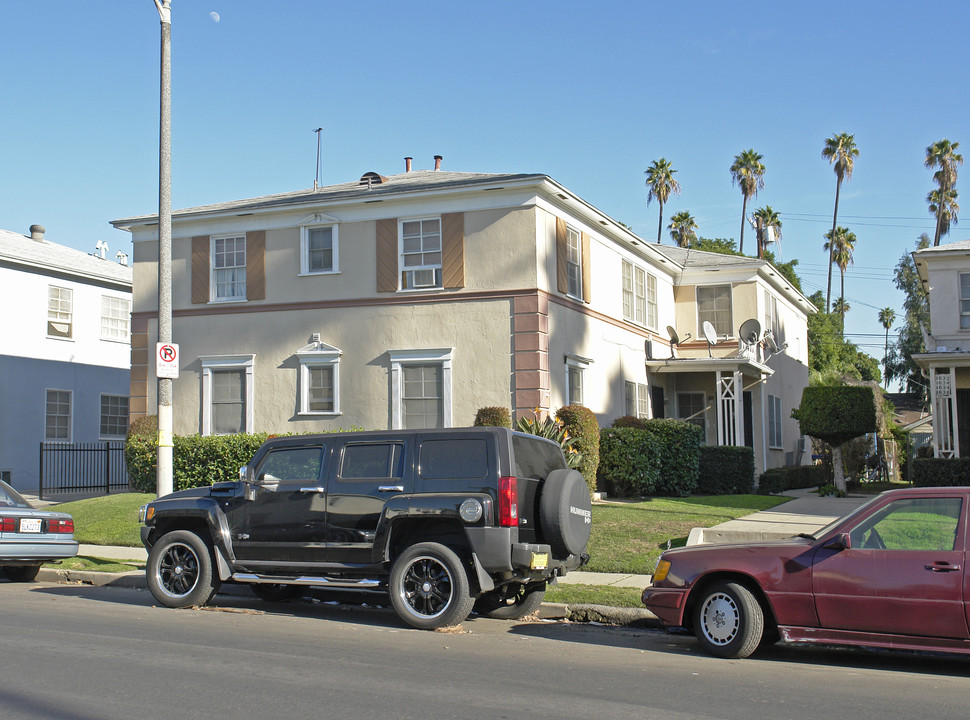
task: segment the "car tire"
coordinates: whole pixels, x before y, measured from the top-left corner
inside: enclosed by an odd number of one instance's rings
[[[394,562],[389,579],[389,593],[392,606],[403,621],[418,629],[433,629],[458,625],[467,618],[472,609],[475,600],[470,596],[469,582],[465,564],[453,550],[439,543],[423,542],[411,546],[404,550]]]
[[[40,566],[32,565],[30,566],[8,566],[3,568],[3,572],[11,582],[31,582],[35,580],[40,570]]]
[[[540,502],[540,522],[546,540],[551,546],[554,556],[561,558],[570,555],[578,555],[585,550],[590,536],[592,508],[589,490],[584,477],[576,470],[563,469],[550,472],[542,486]]]
[[[263,601],[272,602],[280,602],[292,599],[300,595],[302,587],[298,585],[271,583],[252,583],[250,586],[255,595]]]
[[[205,605],[215,594],[220,584],[213,571],[212,549],[206,541],[194,532],[182,530],[166,533],[153,546],[149,554],[146,569],[147,584],[155,599],[165,606],[175,608]]]
[[[541,605],[545,594],[545,583],[530,583],[507,586],[480,596],[476,601],[474,607],[475,612],[496,619],[517,619],[535,614]]]
[[[695,634],[702,648],[714,656],[725,658],[746,658],[758,648],[764,635],[764,614],[756,597],[743,585],[734,582],[718,583],[705,590],[695,607],[694,620]]]

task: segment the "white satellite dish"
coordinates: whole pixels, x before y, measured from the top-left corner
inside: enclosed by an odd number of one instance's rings
[[[709,321],[703,321],[702,328],[703,334],[708,343],[709,357],[712,357],[712,347],[717,344],[717,334],[713,324]]]
[[[741,341],[750,346],[755,344],[759,341],[761,334],[761,326],[759,320],[752,318],[743,322],[739,329],[739,337]]]

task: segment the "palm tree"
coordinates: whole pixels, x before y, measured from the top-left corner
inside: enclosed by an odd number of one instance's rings
[[[951,143],[947,138],[931,144],[926,150],[925,167],[930,168],[939,168],[934,175],[934,179],[937,183],[941,195],[945,200],[949,191],[953,190],[957,177],[957,167],[963,163],[963,156],[956,152],[959,145],[958,141]],[[933,246],[938,246],[942,235],[947,234],[943,226],[949,227],[949,220],[944,218],[946,202],[941,203],[937,202],[935,210],[930,210],[936,214],[937,223]]]
[[[652,199],[657,199],[659,206],[659,217],[657,243],[661,243],[661,236],[663,225],[663,207],[671,193],[680,194],[680,184],[672,176],[677,172],[666,159],[661,158],[654,161],[646,171],[647,201],[648,206]]]
[[[957,224],[957,215],[960,209],[957,200],[958,194],[955,189],[944,190],[937,189],[930,192],[926,198],[929,205],[929,212],[937,217],[937,233],[939,238],[949,233],[951,224]]]
[[[732,183],[740,187],[743,199],[740,237],[738,251],[743,254],[743,239],[746,210],[746,205],[749,198],[757,195],[758,190],[764,187],[763,177],[766,170],[764,165],[761,161],[763,156],[752,149],[748,149],[735,156],[734,162],[730,168]]]
[[[884,388],[887,388],[888,364],[888,335],[896,316],[895,311],[890,307],[886,307],[879,311],[878,317],[879,321],[885,329],[886,332],[884,350]]]
[[[844,335],[844,318],[846,313],[851,309],[850,306],[843,296],[835,300],[832,305],[832,312],[838,314],[841,320],[841,329]]]
[[[773,237],[773,242],[779,242],[782,238],[782,223],[779,214],[771,208],[771,205],[755,210],[754,217],[756,218],[758,231],[757,235],[758,251],[758,257],[763,258],[768,240],[767,235],[770,227]]]
[[[854,159],[859,155],[859,151],[854,142],[854,134],[840,133],[826,139],[821,155],[832,163],[837,177],[837,185],[832,230],[833,234],[836,229],[841,184],[844,178],[851,178],[854,166]],[[826,312],[829,311],[832,275],[833,257],[830,253],[828,271],[828,284],[826,298]]]
[[[671,238],[679,247],[688,248],[696,242],[698,225],[695,220],[688,211],[683,211],[672,216],[671,221],[668,227]]]
[[[854,246],[856,242],[856,235],[844,227],[839,226],[833,231],[826,234],[827,241],[824,246],[840,270],[841,281],[840,290],[840,304],[845,308],[841,313],[844,328],[844,311],[849,309],[845,302],[844,287],[844,277],[846,269],[853,261]],[[834,304],[832,311],[836,312]]]

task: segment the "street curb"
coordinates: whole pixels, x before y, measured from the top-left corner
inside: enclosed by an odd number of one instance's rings
[[[540,619],[551,620],[565,620],[578,623],[596,623],[614,626],[639,627],[662,627],[661,621],[646,608],[628,608],[589,604],[566,605],[561,603],[543,602],[537,614]],[[90,571],[78,571],[47,568],[41,568],[37,577],[38,581],[67,584],[138,589],[148,589],[145,573],[141,571],[118,573]],[[225,583],[219,588],[218,595],[249,595],[249,589],[244,585]]]

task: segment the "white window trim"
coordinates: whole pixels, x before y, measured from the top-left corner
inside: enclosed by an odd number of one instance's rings
[[[109,300],[127,303],[127,321],[125,327],[125,337],[105,337],[103,323],[100,328],[101,335],[100,336],[101,340],[108,342],[113,342],[126,344],[130,344],[131,306],[131,299],[126,297],[121,297],[110,295],[101,295],[102,304],[100,322],[105,319],[104,308],[104,301]],[[108,319],[117,319],[108,317]]]
[[[58,388],[46,388],[44,393],[45,407],[44,421],[45,427],[43,436],[46,443],[71,443],[73,440],[73,425],[74,407],[73,390]],[[65,439],[51,439],[47,437],[47,419],[48,417],[46,408],[47,398],[47,393],[51,391],[58,392],[66,392],[70,398],[68,420],[68,437]]]
[[[312,224],[302,225],[300,229],[301,234],[300,247],[301,263],[300,276],[311,276],[339,274],[339,255],[338,224],[334,222],[316,222]],[[309,248],[310,230],[330,228],[332,232],[332,268],[328,270],[311,270],[309,266]]]
[[[621,310],[624,320],[638,326],[657,330],[657,317],[659,313],[657,293],[657,277],[642,267],[628,260],[623,259],[621,273]],[[632,286],[631,293],[630,315],[626,314],[622,300],[623,296],[627,291],[624,286],[628,267]],[[643,296],[637,296],[637,277],[640,273],[643,278]],[[637,305],[639,299],[643,301],[643,322],[637,320]],[[652,285],[653,301],[651,302],[651,287]],[[654,311],[651,318],[651,305]]]
[[[130,416],[130,397],[128,396],[116,393],[101,393],[99,396],[99,439],[104,440],[111,440],[124,439],[127,432],[123,432],[119,435],[108,435],[101,433],[101,421],[102,417],[101,410],[101,403],[104,397],[109,397],[124,398],[129,400],[129,418]]]
[[[452,366],[455,348],[441,348],[437,349],[413,350],[388,350],[391,370],[391,429],[404,429],[403,392],[403,366],[408,365],[417,365],[440,364],[442,368],[442,421],[444,428],[452,427]]]
[[[339,372],[341,350],[321,342],[318,342],[296,352],[300,366],[299,371],[300,415],[318,417],[333,417],[341,414]],[[314,411],[309,409],[310,369],[320,367],[331,367],[333,373],[334,395],[334,411]]]
[[[703,333],[702,329],[703,321],[701,317],[700,305],[698,297],[698,291],[702,289],[709,289],[719,287],[726,287],[729,289],[730,301],[731,306],[730,311],[729,332],[726,334],[719,334],[719,338],[726,339],[732,339],[736,337],[735,329],[734,312],[733,283],[719,283],[695,286],[695,303],[697,331],[699,337],[703,337]]]
[[[768,394],[769,413],[768,442],[769,449],[773,449],[778,450],[783,449],[784,434],[783,429],[783,401],[781,397]],[[775,440],[773,429],[777,428],[778,443],[774,442]],[[772,426],[771,419],[774,415],[774,428]],[[773,406],[777,400],[777,409]]]
[[[428,292],[443,290],[444,278],[443,279],[444,243],[443,227],[440,214],[414,217],[398,218],[398,230],[397,234],[398,242],[398,291],[403,293]],[[439,223],[439,242],[440,248],[439,252],[442,256],[442,262],[436,265],[404,267],[404,224],[408,222],[422,222],[436,219]],[[428,269],[437,270],[442,277],[441,285],[406,288],[403,282],[404,273]]]
[[[244,243],[246,258],[246,265],[242,267],[248,271],[249,251],[246,233],[231,233],[227,234],[210,236],[209,261],[209,276],[210,298],[209,302],[215,304],[238,303],[247,301],[247,294],[221,298],[217,297],[216,263],[216,241],[230,239],[242,239]],[[247,272],[246,285],[248,290],[249,278]]]
[[[575,369],[579,371],[581,376],[582,390],[584,397],[586,394],[586,371],[594,361],[592,359],[567,353],[564,357],[564,391],[565,405],[575,404],[570,396],[570,392],[569,379],[570,369]],[[584,404],[582,398],[578,404]]]
[[[200,356],[202,368],[202,436],[212,435],[212,418],[211,411],[212,389],[212,372],[220,370],[245,370],[246,416],[245,434],[254,432],[254,368],[255,354],[245,354],[243,355],[205,356]]]
[[[60,321],[51,319],[50,308],[50,290],[53,289],[70,292],[71,298],[71,304],[70,319],[66,322],[69,326],[69,336],[53,335],[47,332],[46,337],[49,339],[61,341],[74,342],[74,331],[75,327],[74,322],[74,288],[55,285],[49,285],[47,300],[48,304],[47,311],[47,323],[56,322],[62,322]]]
[[[630,380],[626,380],[624,384],[624,410],[627,415],[643,419],[650,419],[650,388],[648,384]],[[630,408],[628,403],[632,400],[634,413],[627,412]],[[641,411],[641,400],[644,408]]]
[[[567,297],[582,301],[585,301],[584,294],[583,232],[567,223],[566,228],[566,253]],[[577,266],[578,270],[578,293],[572,293],[569,284],[569,268],[571,264]],[[569,258],[571,237],[573,233],[578,241],[578,247],[579,263],[572,263]]]
[[[970,317],[970,312],[963,312],[963,305],[964,299],[962,296],[962,285],[964,276],[970,276],[970,273],[966,272],[958,272],[957,292],[958,318],[958,329],[962,332],[967,332],[970,328],[970,327],[963,327],[963,317]]]

